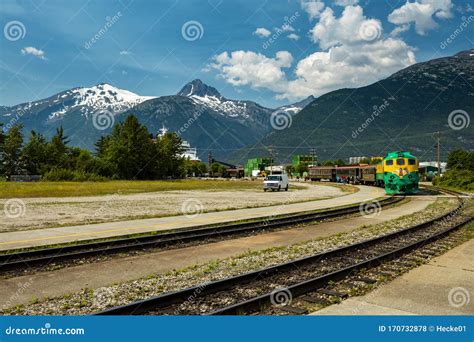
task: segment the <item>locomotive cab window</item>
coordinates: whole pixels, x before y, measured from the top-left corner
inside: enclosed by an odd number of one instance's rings
[[[408,159],[408,165],[416,165],[416,163],[415,159]]]
[[[389,166],[393,165],[393,160],[386,160],[386,165]]]
[[[396,160],[397,164],[397,165],[401,166],[399,165],[405,165],[405,160],[402,158],[400,158]]]

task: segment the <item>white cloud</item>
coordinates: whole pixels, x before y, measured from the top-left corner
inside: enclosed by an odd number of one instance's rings
[[[425,35],[428,30],[435,29],[438,25],[433,19],[433,15],[440,19],[447,19],[452,17],[452,13],[451,10],[453,6],[450,0],[418,0],[414,2],[407,2],[402,6],[394,10],[388,17],[388,21],[394,24],[403,25],[414,23],[416,32],[421,35]]]
[[[382,25],[380,21],[375,19],[367,19],[363,14],[363,9],[359,6],[349,6],[344,9],[341,17],[339,19],[334,16],[334,11],[330,8],[326,8],[321,14],[320,20],[311,31],[311,37],[313,41],[318,43],[322,49],[327,49],[333,46],[347,44],[351,45],[363,42],[376,40],[382,35]]]
[[[287,38],[292,39],[290,40],[294,40],[296,41],[300,39],[300,36],[294,33],[292,33],[288,35]]]
[[[357,5],[359,1],[360,0],[334,0],[334,4],[340,6],[344,6],[342,7]]]
[[[405,32],[409,30],[410,26],[409,24],[405,24],[403,25],[395,27],[390,33],[390,36],[395,37],[396,37],[401,33]]]
[[[294,27],[293,27],[290,25],[286,23],[282,25],[281,30],[284,32],[293,32],[295,31]],[[276,29],[278,29],[277,27]]]
[[[284,92],[285,74],[282,69],[290,67],[293,61],[292,55],[286,51],[280,51],[276,53],[275,58],[270,58],[258,53],[250,51],[241,51],[235,51],[230,54],[228,52],[224,52],[214,57],[214,63],[210,66],[219,71],[219,75],[229,83],[235,86],[243,86],[247,85],[256,88],[261,88],[276,89]]]
[[[312,95],[318,96],[337,89],[351,87],[359,87],[371,84],[403,68],[415,63],[415,57],[411,48],[400,39],[389,38],[369,44],[367,43],[355,46],[344,45],[332,47],[326,52],[316,52],[299,61],[295,69],[296,79],[288,82],[285,93],[279,94],[278,98],[295,99]]]
[[[43,60],[46,60],[44,51],[31,46],[30,46],[22,49],[21,48],[21,53],[24,55],[31,55]]]
[[[309,14],[310,19],[313,19],[318,17],[325,6],[324,2],[320,0],[301,0],[301,8]]]
[[[129,51],[123,50],[118,53],[121,55],[129,55],[132,53]]]
[[[257,28],[254,32],[254,34],[260,37],[260,38],[264,38],[269,36],[271,35],[271,31],[265,28],[261,27],[262,28]]]
[[[273,58],[251,51],[236,51],[231,53],[225,52],[215,58],[216,63],[211,66],[219,72],[219,76],[235,86],[248,86],[268,89],[276,93],[276,97],[282,99],[296,100],[311,95],[319,96],[331,91],[348,87],[359,87],[368,85],[386,77],[395,72],[416,62],[413,48],[408,45],[400,38],[383,36],[383,29],[380,20],[365,17],[361,6],[347,6],[339,17],[335,16],[331,8],[326,8],[320,15],[320,19],[310,32],[312,40],[319,45],[323,51],[315,52],[305,57],[298,62],[294,69],[293,77],[289,76],[287,68],[291,66],[293,58],[288,52],[281,51]]]

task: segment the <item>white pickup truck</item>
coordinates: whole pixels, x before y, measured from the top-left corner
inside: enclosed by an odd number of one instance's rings
[[[268,175],[264,180],[263,189],[266,193],[267,190],[277,191],[281,191],[279,190],[283,189],[286,191],[288,191],[289,182],[287,174],[271,174],[273,175]]]

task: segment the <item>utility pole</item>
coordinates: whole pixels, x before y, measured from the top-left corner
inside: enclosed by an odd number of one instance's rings
[[[312,158],[312,166],[316,166],[315,165],[316,149],[315,148],[311,148],[310,150],[310,154]]]
[[[439,130],[437,133],[437,161],[438,173],[438,177],[442,176],[441,175],[441,171],[440,156],[440,136],[441,134]]]
[[[208,164],[209,170],[209,174],[212,178],[212,170],[211,165],[212,167],[212,154],[210,151],[208,154]]]
[[[268,148],[268,149],[270,156],[270,175],[272,175],[273,169],[273,147],[270,145]]]

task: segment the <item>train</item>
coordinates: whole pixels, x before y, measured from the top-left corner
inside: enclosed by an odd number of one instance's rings
[[[338,166],[315,166],[309,167],[309,178],[315,181],[328,180],[334,182],[344,182],[356,184],[372,185],[384,187],[387,194],[412,194],[417,192],[419,187],[419,160],[409,152],[400,151],[389,152],[381,162],[375,165],[360,165]]]

